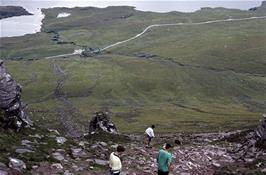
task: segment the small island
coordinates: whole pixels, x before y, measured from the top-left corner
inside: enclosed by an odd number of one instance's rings
[[[2,19],[16,16],[29,15],[33,15],[30,13],[22,7],[18,6],[0,6],[0,19]]]

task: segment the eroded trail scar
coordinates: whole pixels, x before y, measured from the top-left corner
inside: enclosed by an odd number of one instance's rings
[[[57,82],[56,86],[54,90],[54,95],[56,99],[62,103],[62,108],[61,106],[58,110],[58,114],[59,118],[65,129],[67,133],[70,137],[76,138],[81,136],[82,134],[82,130],[81,132],[80,128],[75,121],[75,118],[79,112],[71,103],[71,102],[67,100],[63,91],[62,90],[64,83],[67,77],[67,76],[60,66],[60,65],[53,61],[52,65],[54,74],[57,78]]]

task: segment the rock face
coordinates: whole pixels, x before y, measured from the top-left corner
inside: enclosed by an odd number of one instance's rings
[[[89,129],[89,131],[91,134],[97,132],[105,132],[113,134],[117,134],[118,132],[116,127],[112,122],[110,118],[110,113],[108,112],[96,112],[90,122]]]
[[[19,129],[23,127],[28,127],[32,125],[32,123],[28,118],[23,108],[22,103],[20,99],[22,90],[20,85],[16,83],[16,81],[12,79],[11,75],[7,73],[2,60],[0,60],[0,109],[4,111],[4,119],[2,119],[4,124],[3,127],[6,128],[12,128]]]
[[[245,154],[244,153],[244,158],[247,153],[248,152],[252,150],[253,153],[254,151],[254,149],[262,150],[266,150],[266,114],[263,114],[263,118],[260,123],[255,129],[255,130],[249,133],[246,137],[246,139],[244,143],[241,148],[243,149]],[[255,158],[255,155],[254,156]]]
[[[16,16],[28,15],[32,15],[32,14],[26,11],[23,7],[15,6],[0,6],[0,19],[11,17]]]
[[[253,130],[243,133],[229,135],[227,140],[231,142],[239,142],[235,148],[230,151],[234,154],[235,158],[233,159],[238,160],[242,160],[245,162],[254,162],[259,159],[262,159],[266,161],[265,157],[266,153],[266,116],[264,113],[263,118],[257,127]],[[238,139],[239,137],[244,139]]]
[[[266,114],[263,114],[263,118],[261,122],[255,130],[255,133],[258,141],[261,142],[266,142]]]

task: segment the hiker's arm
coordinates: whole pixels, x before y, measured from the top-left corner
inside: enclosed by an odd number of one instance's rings
[[[172,158],[171,156],[168,160],[168,170],[171,171],[172,171],[174,167],[173,166],[172,162]]]
[[[153,129],[151,132],[151,136],[154,137],[155,137]]]

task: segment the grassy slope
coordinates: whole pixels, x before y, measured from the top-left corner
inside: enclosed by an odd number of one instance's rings
[[[106,53],[90,58],[85,58],[74,57],[57,60],[67,76],[63,89],[66,96],[81,113],[80,122],[87,122],[93,111],[107,108],[113,112],[113,118],[122,132],[142,132],[147,125],[154,123],[160,126],[156,131],[163,132],[188,131],[208,131],[241,128],[249,127],[255,125],[265,105],[265,54],[265,19],[258,20],[215,24],[196,26],[162,27],[154,29],[138,39],[119,47],[111,49]],[[102,47],[135,35],[147,26],[156,23],[189,22],[195,22],[219,19],[236,18],[265,15],[262,11],[252,12],[219,8],[215,9],[206,9],[192,13],[182,13],[174,12],[162,14],[157,13],[136,11],[128,7],[114,7],[105,9],[89,8],[76,8],[72,9],[60,8],[44,10],[47,15],[44,21],[43,32],[33,35],[28,35],[24,37],[4,38],[1,43],[1,51],[2,57],[9,58],[21,57],[28,58],[41,58],[45,56],[72,52],[76,46],[70,44],[60,45],[51,40],[54,34],[44,32],[51,31],[57,31],[63,41],[72,41],[79,45],[85,45],[89,47]],[[50,95],[56,85],[56,78],[53,74],[51,60],[42,59],[31,61],[7,61],[6,64],[9,70],[20,83],[24,85],[23,99],[28,103],[34,120],[47,125],[61,126],[53,110],[63,105]],[[71,17],[59,19],[55,18],[59,12],[71,12]],[[155,55],[151,58],[141,58],[137,55],[144,54]],[[48,124],[44,121],[48,118],[52,121]]]

